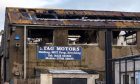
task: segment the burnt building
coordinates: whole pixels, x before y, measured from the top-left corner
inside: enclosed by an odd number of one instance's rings
[[[109,68],[111,69],[112,65],[110,61],[107,61],[110,59],[128,55],[140,54],[139,48],[140,40],[140,32],[138,31],[140,27],[140,13],[127,12],[105,11],[81,10],[75,10],[53,9],[43,9],[7,8],[6,11],[5,25],[2,43],[1,55],[2,57],[2,71],[1,75],[2,77],[2,81],[7,81],[11,82],[19,79],[40,79],[42,75],[42,77],[48,77],[49,75],[43,75],[46,74],[54,74],[50,76],[53,77],[54,75],[54,84],[57,84],[57,80],[61,83],[63,82],[58,80],[65,77],[67,78],[62,80],[69,81],[73,80],[74,81],[79,81],[79,80],[83,81],[83,84],[87,84],[87,80],[83,79],[86,77],[90,79],[91,75],[97,76],[95,79],[98,78],[98,73],[100,74],[100,81],[105,79],[104,73],[106,68],[106,74],[108,74]],[[88,74],[79,79],[68,79],[72,77],[78,77],[82,74]],[[109,75],[107,75],[107,79],[112,77]],[[79,74],[79,76],[76,75],[74,76],[71,74]],[[70,76],[64,76],[64,74],[68,74]],[[16,84],[21,84],[20,82]],[[49,81],[53,79],[47,80]],[[61,74],[59,75],[55,74]]]

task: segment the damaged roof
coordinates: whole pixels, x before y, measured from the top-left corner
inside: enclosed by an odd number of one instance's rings
[[[32,25],[42,25],[50,27],[83,27],[100,28],[140,28],[140,13],[138,12],[126,12],[108,11],[103,11],[85,10],[73,10],[55,9],[39,9],[21,8],[7,8],[6,11],[7,18],[9,19],[9,24],[13,24]]]

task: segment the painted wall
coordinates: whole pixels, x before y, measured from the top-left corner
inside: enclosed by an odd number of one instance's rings
[[[76,60],[71,61],[67,61],[55,60],[56,61],[48,60],[39,60],[36,58],[37,54],[36,52],[37,48],[37,44],[28,44],[27,47],[27,73],[28,77],[34,77],[35,69],[39,69],[43,70],[49,68],[60,68],[65,69],[63,68],[72,69],[91,69],[100,71],[104,71],[105,65],[104,59],[105,57],[104,48],[102,48],[96,44],[97,45],[78,45],[79,46],[83,47],[82,48],[83,53],[81,61],[74,61]],[[7,80],[13,77],[14,75],[14,71],[21,72],[18,74],[20,74],[19,78],[22,77],[23,77],[23,59],[24,55],[23,50],[23,27],[17,27],[15,31],[11,33],[9,29],[7,32],[6,37],[6,43],[4,44],[7,44],[5,48],[4,56],[8,57],[7,58],[8,64],[9,69],[7,73],[9,73]],[[113,58],[116,58],[122,56],[131,55],[132,53],[134,54],[138,54],[140,51],[139,47],[135,46],[113,46]],[[66,37],[63,32],[59,33],[61,37],[63,36],[65,37],[60,39],[62,40],[66,38]],[[16,40],[14,39],[17,34],[20,36],[20,40]],[[57,45],[57,46],[61,45],[62,47],[63,42],[60,43],[60,44],[56,42],[58,40],[55,40],[55,42]],[[21,45],[18,47],[16,47],[16,43],[18,43]],[[101,41],[100,41],[103,45],[103,41],[101,38],[103,37],[100,37]],[[58,38],[57,33],[54,33],[57,35],[55,35],[56,37],[54,38]],[[63,40],[66,42],[67,42],[67,40]],[[67,34],[66,30],[65,33],[66,34]],[[77,46],[76,45],[72,45],[75,46]],[[15,68],[17,67],[18,69]],[[66,44],[65,45],[66,47]]]

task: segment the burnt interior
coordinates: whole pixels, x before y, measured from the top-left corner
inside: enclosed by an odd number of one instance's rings
[[[53,29],[29,29],[28,32],[28,38],[31,43],[38,42],[36,43],[40,42],[51,43],[53,42]],[[35,42],[35,40],[36,40],[36,41]]]
[[[136,45],[137,44],[137,32],[136,31],[113,31],[112,37],[113,36],[113,43],[114,45],[118,45],[119,43],[122,44],[123,47],[123,43],[125,43],[126,45]],[[121,40],[121,41],[118,41]],[[121,43],[120,43],[121,42]]]
[[[56,13],[48,13],[45,12],[41,13],[36,13],[36,17],[40,19],[44,19],[42,18],[47,19],[101,19],[105,20],[103,19],[112,20],[140,20],[140,18],[136,17],[128,17],[122,16],[124,17],[114,16],[116,17],[112,16],[108,16],[94,15],[73,15],[75,14],[71,15],[72,14],[68,15],[67,14],[65,15],[59,15]]]
[[[72,10],[65,10],[64,9],[65,13],[61,14],[58,13],[58,11],[52,10],[51,9],[47,10],[42,10],[39,12],[35,11],[37,10],[29,9],[24,10],[26,9],[19,9],[19,12],[22,13],[23,16],[26,16],[24,17],[29,19],[33,16],[30,17],[30,15],[27,15],[31,12],[34,13],[34,16],[39,19],[96,19],[111,20],[133,20],[131,21],[136,20],[140,20],[140,17],[136,15],[138,14],[136,13],[130,13],[128,14],[127,12],[123,13],[120,12],[106,11],[95,11],[97,12],[93,11],[88,11],[92,13],[93,12],[95,13],[91,14],[85,14],[84,12],[79,14],[78,15],[78,11],[80,12],[81,10],[74,10],[76,11]],[[111,16],[110,14],[112,12]]]
[[[68,36],[67,41],[68,39],[68,44],[98,44],[99,40],[99,31],[95,30],[68,30]],[[53,43],[54,34],[53,31],[55,30],[51,29],[29,29],[28,32],[28,42],[33,43]],[[136,45],[137,43],[137,32],[135,31],[113,31],[112,34],[112,44],[114,45],[118,45],[119,43],[121,47],[120,41],[122,43],[122,47],[124,45]],[[103,38],[102,36],[101,38]]]
[[[96,30],[69,30],[68,33],[69,36],[73,36],[73,38],[77,38],[76,44],[90,44],[90,43],[97,43],[97,35],[98,34]],[[72,42],[69,40],[69,44],[71,44]],[[79,37],[76,37],[76,36],[79,36]],[[75,36],[75,37],[74,36]]]

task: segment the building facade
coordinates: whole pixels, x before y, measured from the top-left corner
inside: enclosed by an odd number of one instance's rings
[[[90,74],[89,71],[96,75],[98,74],[94,72],[97,72],[101,74],[100,80],[103,80],[105,76],[101,73],[105,71],[105,33],[107,29],[112,31],[111,37],[112,43],[112,57],[115,58],[127,55],[135,54],[139,54],[139,43],[140,45],[139,36],[139,31],[135,30],[139,28],[140,24],[138,19],[140,14],[138,13],[117,12],[111,11],[102,11],[80,10],[72,10],[50,9],[39,9],[11,8],[7,8],[6,11],[5,26],[2,45],[2,54],[1,52],[2,60],[2,71],[1,75],[2,77],[2,81],[10,81],[14,79],[25,79],[40,78],[40,74],[46,73],[50,73],[50,70],[82,70]],[[123,39],[135,34],[135,40],[134,40],[127,43],[125,39],[125,46],[120,43],[117,43],[120,38],[121,31],[125,31],[125,34],[123,34]],[[73,73],[68,71],[68,74]],[[78,74],[83,73],[81,72],[77,72]],[[61,72],[64,73],[65,71]]]

